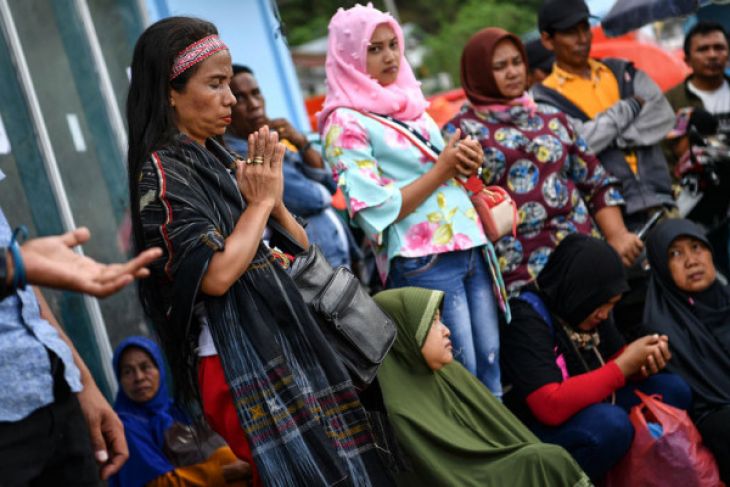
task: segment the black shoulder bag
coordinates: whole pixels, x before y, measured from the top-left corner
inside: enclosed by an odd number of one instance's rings
[[[270,229],[277,234],[271,241],[296,257],[288,271],[305,301],[312,311],[323,332],[344,364],[357,387],[364,388],[373,381],[379,367],[396,338],[395,324],[368,294],[355,275],[347,268],[343,266],[333,269],[317,246],[312,245],[306,250],[277,222],[270,218],[268,224]]]

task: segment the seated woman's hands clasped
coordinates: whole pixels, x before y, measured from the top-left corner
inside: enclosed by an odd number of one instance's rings
[[[624,350],[615,360],[616,365],[618,365],[622,372],[627,377],[640,373],[644,377],[655,374],[664,369],[667,363],[671,358],[671,354],[668,343],[668,336],[655,334],[643,337],[638,339],[626,346]]]

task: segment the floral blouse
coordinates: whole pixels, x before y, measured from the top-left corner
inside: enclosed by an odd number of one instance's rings
[[[428,172],[435,162],[424,155],[400,132],[351,109],[338,108],[328,118],[324,128],[324,155],[344,193],[350,217],[366,234],[374,245],[379,272],[383,281],[387,275],[389,261],[396,256],[417,257],[438,253],[468,249],[487,244],[487,239],[466,191],[453,179],[443,184],[426,199],[419,207],[400,221],[396,221],[401,209],[401,189]],[[419,119],[407,123],[440,150],[445,145],[438,127],[425,112]]]
[[[526,284],[535,279],[546,263],[551,252],[566,235],[576,233],[600,235],[591,216],[606,206],[622,205],[624,201],[619,189],[619,181],[607,172],[573,128],[563,113],[547,105],[538,105],[533,112],[522,106],[514,106],[504,111],[478,111],[466,103],[458,115],[446,124],[444,131],[447,135],[460,128],[463,136],[470,135],[481,142],[485,155],[481,176],[486,185],[498,185],[506,189],[517,204],[519,218],[516,238],[509,235],[495,243],[502,273],[509,293],[513,295]]]

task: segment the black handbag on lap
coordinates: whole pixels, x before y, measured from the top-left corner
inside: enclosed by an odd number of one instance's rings
[[[349,372],[356,386],[363,387],[371,383],[375,377],[378,369],[395,340],[396,332],[395,324],[368,294],[355,275],[348,268],[341,266],[334,270],[316,245],[312,245],[306,250],[277,222],[270,220],[269,227],[283,239],[271,239],[285,250],[295,255],[295,259],[288,271],[304,300],[308,304],[324,333]]]
[[[207,423],[184,424],[176,421],[164,433],[164,439],[163,452],[172,465],[176,467],[185,467],[206,461],[217,450],[227,445],[225,440],[211,429]]]

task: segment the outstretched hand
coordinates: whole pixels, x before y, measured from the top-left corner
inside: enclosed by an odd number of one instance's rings
[[[37,238],[27,241],[21,248],[28,283],[40,286],[74,291],[88,294],[98,297],[106,297],[116,292],[137,278],[144,278],[150,274],[146,266],[163,254],[160,248],[147,249],[136,257],[124,263],[102,264],[89,257],[81,255],[73,251],[73,247],[80,245],[88,241],[91,235],[87,228],[81,227],[61,235]]]

